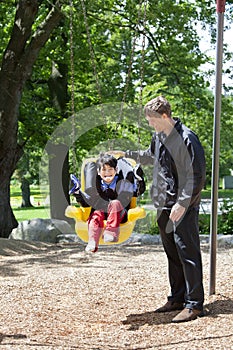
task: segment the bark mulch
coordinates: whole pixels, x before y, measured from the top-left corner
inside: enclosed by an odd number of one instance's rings
[[[0,349],[27,350],[43,349],[62,350],[74,349],[101,350],[202,349],[233,349],[233,276],[232,272],[233,248],[223,249],[217,251],[216,294],[209,296],[209,252],[206,248],[202,249],[206,298],[205,302],[206,316],[187,323],[173,324],[170,320],[178,313],[157,314],[153,311],[165,302],[169,292],[167,276],[167,261],[162,247],[158,245],[145,246],[129,245],[101,247],[98,253],[90,255],[83,254],[84,247],[79,244],[64,244],[57,245],[0,239],[0,291],[1,295],[0,330]]]

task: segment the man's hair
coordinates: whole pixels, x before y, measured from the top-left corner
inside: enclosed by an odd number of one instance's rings
[[[101,154],[99,158],[96,163],[97,165],[97,169],[99,170],[105,165],[107,165],[115,169],[116,169],[117,165],[117,159],[111,155],[109,154]]]
[[[155,116],[159,117],[158,113],[159,114],[162,115],[163,113],[167,114],[168,117],[171,117],[172,112],[171,111],[171,107],[169,102],[162,96],[159,96],[151,100],[145,105],[144,110],[145,115],[151,116]]]

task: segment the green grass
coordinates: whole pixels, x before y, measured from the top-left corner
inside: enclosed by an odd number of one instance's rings
[[[218,198],[233,198],[233,189],[219,189],[218,192]],[[202,190],[202,194],[201,195],[202,199],[210,199],[211,197],[211,189],[209,188]]]
[[[50,212],[48,207],[42,206],[40,207],[21,208],[13,208],[13,211],[16,218],[18,222],[22,221],[29,220],[37,218],[45,219],[50,218]]]
[[[45,201],[47,194],[45,193],[41,193],[39,186],[31,186],[31,193],[32,201],[34,206],[29,208],[21,208],[21,191],[19,186],[11,186],[11,205],[15,216],[18,221],[30,220],[36,218],[40,218],[45,219],[50,217],[50,213],[49,208],[45,206]],[[218,194],[219,198],[233,198],[233,189],[224,190],[220,188]],[[140,198],[139,205],[151,204],[151,200],[147,190],[144,196]],[[211,199],[211,190],[212,189],[208,188],[202,191],[202,199]]]
[[[10,195],[11,206],[17,221],[31,220],[32,219],[38,218],[45,219],[50,218],[50,212],[48,207],[44,205],[46,198],[47,194],[42,192],[42,194],[39,187],[40,186],[32,186],[30,187],[31,193],[31,199],[33,206],[34,207],[25,208],[21,208],[21,204],[22,200],[20,187],[16,185],[14,187],[12,184],[11,189],[11,197]]]
[[[218,191],[218,198],[233,198],[233,189],[221,189],[221,187]],[[143,205],[146,204],[150,204],[151,202],[150,193],[149,195],[148,189],[140,199],[140,203]],[[205,188],[207,189],[202,190],[202,191],[201,195],[202,199],[211,199],[211,188],[209,187]]]

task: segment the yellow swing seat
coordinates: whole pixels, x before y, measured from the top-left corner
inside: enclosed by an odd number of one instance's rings
[[[136,223],[137,219],[143,219],[146,215],[145,208],[137,206],[137,197],[131,197],[130,208],[128,211],[128,217],[126,222],[120,224],[120,231],[119,238],[118,242],[108,243],[104,242],[103,238],[101,236],[99,243],[100,245],[113,244],[119,244],[124,242],[129,239],[132,233]],[[88,220],[92,207],[78,207],[71,205],[66,208],[65,213],[66,216],[75,220],[75,229],[76,233],[81,240],[88,243]],[[85,166],[88,162],[92,162],[97,160],[94,158],[88,158],[83,162],[81,172],[81,186],[82,190],[85,190],[85,181],[84,170]],[[126,159],[131,163],[132,167],[136,165],[136,162],[130,158]]]

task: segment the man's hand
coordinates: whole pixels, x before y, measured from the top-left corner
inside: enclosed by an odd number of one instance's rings
[[[105,152],[109,154],[110,154],[115,157],[117,158],[121,157],[125,157],[125,152],[123,151],[112,150]]]
[[[172,207],[171,212],[169,218],[173,221],[171,222],[176,222],[180,220],[183,215],[185,211],[185,207],[181,206],[181,205],[177,203]]]

